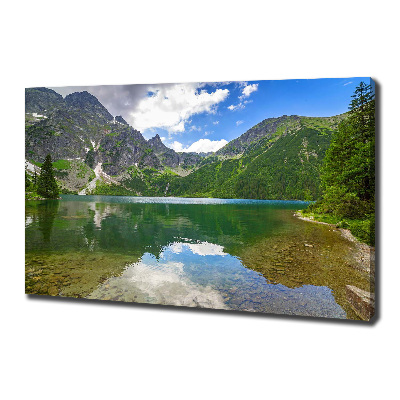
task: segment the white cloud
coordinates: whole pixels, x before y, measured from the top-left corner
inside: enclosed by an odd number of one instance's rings
[[[238,126],[242,124],[243,123],[245,122],[242,120],[238,120],[240,121],[236,121],[236,125]]]
[[[199,131],[199,132],[201,131],[201,127],[198,127],[194,125],[190,127],[189,130],[190,131]]]
[[[242,91],[242,95],[238,97],[240,98],[238,99],[243,99],[249,97],[251,93],[252,93],[258,90],[258,84],[250,84],[245,86]]]
[[[213,131],[205,131],[204,134],[204,136],[207,136],[213,133]]]
[[[175,125],[169,127],[169,129],[166,129],[172,134],[182,132],[184,132],[185,128],[185,124],[184,121],[181,121]],[[141,130],[140,128],[139,130]]]
[[[179,141],[174,141],[173,143],[168,146],[169,147],[176,151],[177,152],[181,152],[183,151],[183,147],[182,143],[178,142]]]
[[[211,152],[215,152],[224,146],[229,142],[224,139],[219,140],[215,141],[212,141],[208,139],[200,139],[189,146],[185,147],[179,141],[174,141],[169,147],[178,152],[194,152],[198,153],[205,152],[203,153]]]
[[[346,83],[342,86],[346,86],[353,83],[354,82],[350,81]]]
[[[219,121],[214,121],[213,123],[214,125],[218,125],[219,123]]]
[[[242,90],[242,94],[239,98],[240,102],[238,104],[234,105],[233,104],[228,107],[227,108],[232,111],[235,111],[240,110],[245,108],[245,105],[252,102],[252,100],[244,100],[247,99],[250,95],[250,94],[258,90],[258,84],[251,84],[249,85],[245,82],[240,82],[239,85],[244,88]]]
[[[242,103],[240,103],[236,105],[231,105],[227,107],[228,109],[232,111],[236,111],[242,109],[246,108],[244,107],[246,106]]]
[[[172,84],[156,86],[149,88],[150,95],[143,98],[139,101],[134,110],[130,113],[130,117],[133,127],[141,131],[152,128],[161,128],[165,129],[171,134],[185,131],[185,123],[189,122],[191,116],[197,114],[205,112],[210,113],[214,113],[218,104],[226,99],[229,94],[229,89],[217,89],[213,92],[209,93],[207,90],[201,89],[202,85],[198,83],[186,83],[184,84]]]

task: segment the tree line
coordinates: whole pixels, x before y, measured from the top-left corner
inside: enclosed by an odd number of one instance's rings
[[[349,106],[349,116],[339,124],[337,132],[333,135],[331,143],[326,153],[321,175],[321,182],[322,196],[320,200],[310,206],[306,211],[331,217],[333,221],[337,221],[341,227],[350,228],[355,235],[373,246],[375,239],[375,96],[372,86],[362,83],[356,88]]]

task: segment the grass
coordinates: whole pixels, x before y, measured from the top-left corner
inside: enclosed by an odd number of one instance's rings
[[[43,163],[34,161],[35,160],[30,159],[29,161],[30,163],[39,167],[41,167]]]
[[[52,163],[53,168],[60,169],[58,170],[63,170],[70,169],[71,165],[71,162],[67,160],[61,160],[63,159],[59,160],[58,160]]]
[[[112,132],[105,135],[111,137],[118,136],[122,133],[120,132]]]
[[[40,197],[36,192],[27,192],[26,190],[25,195],[25,200],[39,200],[41,199],[41,195]]]
[[[335,225],[339,228],[349,229],[351,232],[358,240],[371,246],[375,246],[375,216],[373,213],[364,219],[359,219],[341,218],[331,214],[321,214],[310,212],[306,209],[301,212],[303,216],[313,219],[317,221]]]

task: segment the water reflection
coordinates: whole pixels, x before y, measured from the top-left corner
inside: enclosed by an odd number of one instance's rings
[[[45,243],[38,234],[36,223],[32,223],[26,228],[27,251],[55,251],[82,250],[86,247],[96,251],[132,251],[140,248],[143,254],[150,245],[152,254],[159,253],[164,246],[178,238],[188,238],[205,242],[212,242],[220,245],[232,247],[256,241],[258,237],[274,235],[285,229],[289,229],[290,222],[285,220],[283,212],[287,208],[300,208],[304,203],[289,206],[285,204],[279,209],[275,201],[273,205],[263,203],[191,204],[127,203],[123,197],[121,202],[110,203],[90,201],[68,201],[55,202],[60,209],[49,210],[55,205],[48,205],[48,202],[29,202],[26,211],[27,218],[37,221],[38,215],[41,220],[45,217],[49,228],[55,221],[55,230],[48,229]],[[91,199],[98,196],[84,196]],[[68,196],[73,198],[82,196]]]
[[[325,287],[307,286],[292,290],[282,285],[276,286],[270,285],[263,275],[245,267],[239,259],[224,252],[221,246],[206,242],[195,243],[175,242],[164,248],[158,257],[146,252],[139,262],[129,265],[121,276],[111,278],[106,281],[88,297],[94,299],[100,299],[193,307],[275,313],[295,314],[323,317],[345,318],[346,313],[335,301],[330,289]]]
[[[169,245],[169,249],[172,253],[177,254],[181,254],[188,248],[193,254],[205,256],[210,255],[217,255],[224,256],[229,254],[223,252],[223,247],[219,245],[206,242],[198,243],[180,243],[176,242]],[[164,254],[165,249],[162,253]]]
[[[342,318],[353,317],[344,299],[345,285],[350,284],[367,289],[370,284],[368,277],[352,268],[352,244],[341,237],[339,232],[320,225],[306,223],[293,217],[293,210],[304,207],[306,203],[241,201],[217,202],[197,200],[192,204],[189,200],[174,199],[171,203],[153,201],[149,203],[137,199],[90,196],[67,196],[63,201],[28,202],[26,208],[26,292],[31,293],[173,305]]]
[[[26,211],[25,220],[25,226],[27,227],[36,221],[38,224],[38,229],[41,233],[43,242],[47,243],[50,242],[54,221],[58,213],[59,209],[59,201],[53,200],[39,202],[35,207],[31,208]]]

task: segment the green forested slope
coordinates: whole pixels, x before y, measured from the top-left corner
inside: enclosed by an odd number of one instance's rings
[[[235,185],[235,192],[239,197],[248,198],[271,199],[292,199],[311,200],[319,197],[320,169],[325,152],[329,145],[331,136],[320,131],[303,127],[295,134],[282,137],[272,144],[266,144],[267,149],[257,157],[250,153],[243,162],[248,165],[246,170],[239,176]]]
[[[301,124],[298,130],[275,137],[267,136],[250,145],[241,157],[230,159],[222,159],[204,166],[187,176],[172,180],[169,191],[169,195],[186,196],[198,196],[230,198],[273,199],[293,199],[310,200],[317,199],[320,194],[320,170],[326,150],[329,146],[332,132],[330,129],[312,129]]]

